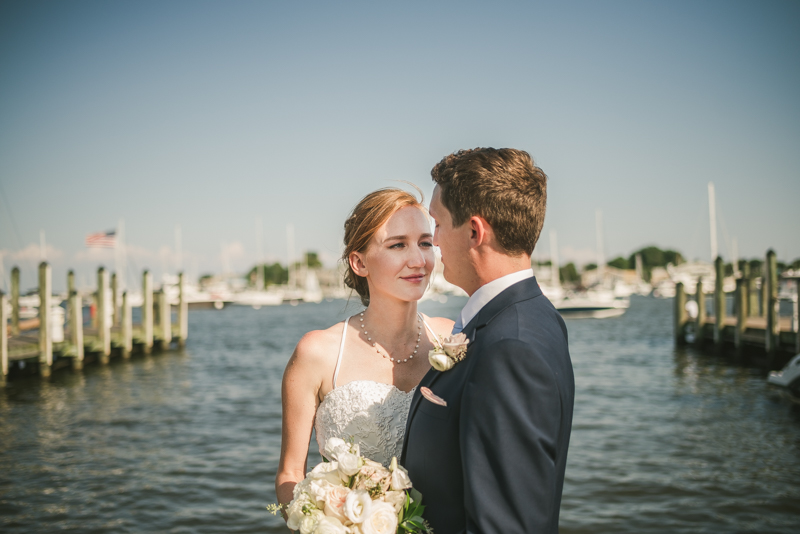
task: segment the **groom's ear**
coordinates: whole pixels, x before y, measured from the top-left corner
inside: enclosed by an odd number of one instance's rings
[[[471,246],[476,247],[484,243],[487,239],[490,228],[486,220],[479,216],[474,216],[469,219],[468,223],[470,226],[470,242]]]
[[[356,275],[364,277],[368,276],[368,270],[365,263],[365,259],[363,254],[359,252],[352,252],[348,258],[349,263],[351,268]]]

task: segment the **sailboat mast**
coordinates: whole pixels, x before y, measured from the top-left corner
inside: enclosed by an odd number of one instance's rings
[[[605,270],[604,251],[602,225],[602,211],[599,209],[596,210],[596,233],[597,257],[598,282],[603,285],[605,278]]]
[[[709,212],[710,230],[711,260],[713,264],[718,255],[717,236],[716,219],[715,190],[713,182],[708,182],[708,189]]]
[[[560,281],[558,257],[557,242],[557,238],[556,231],[551,230],[549,235],[550,239],[551,272],[551,284],[555,287],[560,286]]]
[[[290,222],[287,226],[287,248],[288,264],[287,264],[289,276],[289,287],[296,287],[296,275],[294,267],[293,269],[294,253],[294,230],[293,226]]]
[[[260,217],[256,217],[256,222],[256,289],[260,290],[264,289],[264,274],[262,252],[262,221]]]

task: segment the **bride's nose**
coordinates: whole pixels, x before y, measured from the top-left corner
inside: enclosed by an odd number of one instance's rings
[[[419,246],[409,247],[410,254],[407,263],[409,267],[414,268],[423,267],[426,263],[426,259],[424,254],[422,250]]]

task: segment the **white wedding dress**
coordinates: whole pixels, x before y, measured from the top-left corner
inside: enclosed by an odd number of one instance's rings
[[[404,392],[393,385],[369,380],[356,380],[337,387],[336,382],[344,351],[349,319],[344,322],[342,340],[333,378],[333,389],[324,397],[317,410],[315,420],[315,430],[320,452],[323,455],[324,445],[329,438],[334,437],[349,441],[351,437],[360,444],[360,451],[363,456],[388,466],[393,456],[400,458],[408,413],[415,388],[408,392]],[[435,336],[433,331],[420,315],[421,319],[429,331]]]

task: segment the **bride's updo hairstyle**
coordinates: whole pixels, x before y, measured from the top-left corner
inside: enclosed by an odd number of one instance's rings
[[[344,243],[345,247],[342,258],[345,267],[344,282],[346,286],[356,291],[360,297],[362,304],[367,307],[369,303],[369,289],[367,279],[358,275],[353,271],[349,261],[350,255],[354,252],[364,253],[373,237],[395,212],[402,208],[409,206],[417,207],[427,214],[427,212],[422,204],[423,198],[421,190],[411,184],[420,193],[420,200],[407,191],[395,188],[385,188],[377,190],[365,196],[354,208],[344,224]]]

